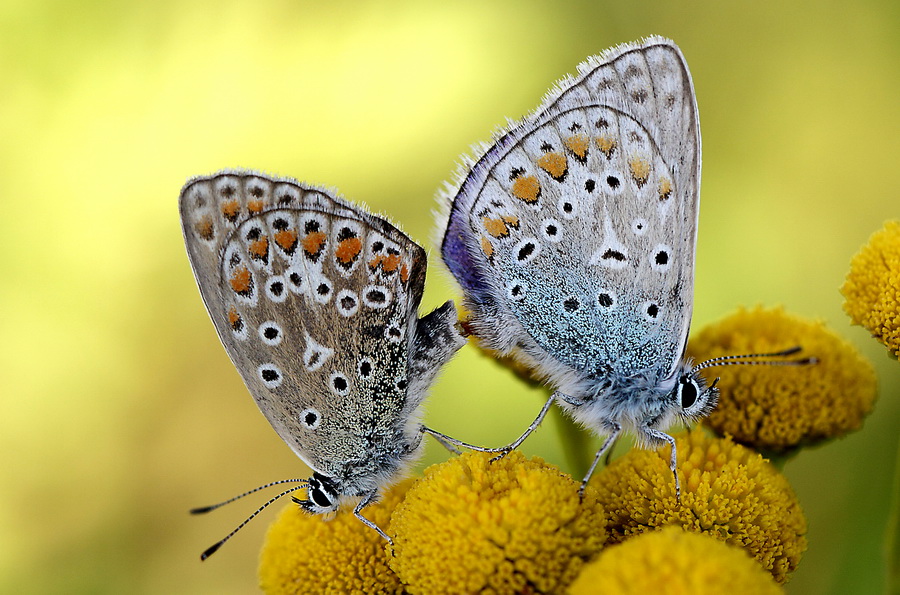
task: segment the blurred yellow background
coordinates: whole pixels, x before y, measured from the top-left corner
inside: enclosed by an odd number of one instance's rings
[[[0,246],[0,366],[3,386],[0,410],[0,591],[7,593],[245,593],[254,591],[257,552],[271,513],[254,522],[203,565],[198,553],[231,530],[262,498],[193,519],[186,511],[274,479],[300,476],[306,470],[268,426],[231,365],[202,306],[183,248],[176,202],[185,179],[226,167],[250,167],[336,188],[390,217],[431,251],[431,273],[423,307],[432,308],[455,293],[432,245],[434,193],[455,169],[458,156],[505,121],[534,109],[547,89],[588,55],[653,33],[671,37],[681,46],[693,73],[701,113],[704,161],[694,329],[745,304],[785,305],[791,312],[823,319],[862,349],[879,368],[881,398],[862,432],[801,455],[785,468],[808,514],[810,547],[788,590],[793,593],[877,593],[884,584],[883,534],[897,449],[900,365],[842,314],[839,289],[853,253],[886,219],[898,217],[900,140],[900,10],[891,1],[726,3],[536,2],[219,2],[192,0],[134,3],[5,0],[0,6]],[[474,443],[505,444],[529,422],[545,397],[481,357],[470,345],[448,366],[429,400],[427,421],[435,428]],[[524,452],[565,464],[551,423],[525,444]],[[426,463],[446,456],[432,442]]]

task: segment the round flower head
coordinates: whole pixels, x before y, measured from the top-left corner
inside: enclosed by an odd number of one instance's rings
[[[332,520],[326,521],[322,516],[308,514],[294,503],[284,508],[269,528],[260,556],[259,575],[260,587],[266,594],[321,593],[353,593],[357,594],[402,593],[403,589],[399,579],[389,567],[385,549],[387,542],[375,531],[362,523],[348,510],[339,511]],[[410,479],[400,483],[387,492],[380,501],[365,508],[363,514],[380,527],[387,527],[392,512],[414,481]]]
[[[760,563],[781,584],[797,566],[806,545],[806,521],[798,502],[786,479],[760,455],[730,440],[708,437],[700,429],[677,436],[678,468],[682,486],[681,503],[677,501],[669,463],[669,446],[655,451],[632,449],[597,475],[592,483],[598,490],[599,502],[607,512],[609,537],[610,542],[619,542],[646,531],[669,525],[676,525],[693,532],[705,533],[741,548]]]
[[[491,454],[468,453],[427,469],[424,478],[415,485],[393,515],[390,528],[394,543],[391,566],[402,579],[410,593],[480,593],[561,592],[577,575],[585,561],[598,552],[606,540],[605,519],[594,490],[589,488],[580,500],[578,482],[538,458],[527,459],[516,450],[491,463]]]
[[[688,349],[689,355],[699,361],[726,355],[772,352],[795,346],[803,347],[798,355],[815,358],[815,363],[808,365],[738,365],[715,367],[713,372],[720,377],[718,406],[704,422],[718,434],[732,436],[734,440],[769,454],[779,454],[846,434],[861,427],[864,418],[872,409],[876,395],[876,376],[873,368],[852,345],[819,322],[807,320],[787,314],[780,308],[766,309],[742,309],[692,336]]]
[[[864,327],[883,343],[895,357],[900,357],[900,221],[891,221],[886,223],[884,228],[871,236],[868,242],[852,259],[849,272],[841,291],[845,298],[844,309],[854,323]]]
[[[784,591],[760,565],[739,548],[705,535],[685,531],[678,527],[671,526],[637,536],[624,543],[605,549],[595,561],[588,563],[569,589],[569,595],[591,595],[599,593],[630,595],[644,595],[658,593],[693,595],[717,595],[723,593],[737,593],[749,595],[776,595]]]

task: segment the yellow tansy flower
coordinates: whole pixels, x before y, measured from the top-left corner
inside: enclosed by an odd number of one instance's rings
[[[359,521],[350,510],[340,510],[331,521],[303,511],[294,503],[283,509],[268,531],[260,557],[259,574],[260,588],[267,594],[319,593],[350,594],[402,593],[403,589],[399,579],[389,567],[386,551],[387,542],[373,530]],[[392,512],[414,481],[406,480],[390,489],[380,501],[365,508],[363,514],[380,527],[387,528]]]
[[[677,502],[669,461],[669,446],[654,450],[632,449],[597,475],[592,483],[598,490],[599,501],[607,513],[610,542],[618,542],[640,533],[668,525],[678,525],[687,530],[707,534],[742,548],[759,562],[779,583],[783,583],[797,566],[806,547],[806,521],[796,497],[786,479],[759,454],[728,439],[707,437],[700,429],[677,436],[678,468],[682,487],[681,502]]]
[[[704,422],[718,434],[732,436],[736,441],[770,454],[783,453],[860,429],[864,418],[872,409],[877,391],[876,376],[872,365],[848,342],[826,328],[823,323],[787,314],[780,308],[742,309],[695,334],[688,345],[688,354],[697,361],[727,355],[773,352],[796,346],[803,347],[797,357],[815,357],[816,364],[801,366],[742,365],[713,367],[707,374],[720,376],[720,394],[718,406]]]
[[[527,459],[515,450],[502,459],[490,463],[491,454],[468,453],[429,468],[393,514],[390,529],[394,544],[391,566],[402,579],[410,593],[440,594],[483,593],[561,592],[579,573],[584,562],[598,552],[606,540],[605,517],[597,503],[595,490],[589,488],[581,501],[578,493],[579,483],[538,458]]]
[[[719,595],[723,593],[735,593],[743,595],[776,595],[784,591],[763,568],[741,549],[705,535],[685,531],[678,527],[669,526],[657,531],[647,532],[619,545],[609,547],[602,552],[598,559],[587,564],[569,590],[570,595],[618,594],[625,595],[644,595],[662,593],[670,595]]]
[[[867,243],[851,260],[850,270],[841,291],[845,298],[844,309],[854,323],[864,327],[883,343],[895,357],[900,357],[900,221],[891,221],[886,223],[883,229],[873,234]]]

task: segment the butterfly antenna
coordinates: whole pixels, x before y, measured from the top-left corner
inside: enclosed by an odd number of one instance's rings
[[[290,488],[273,497],[261,506],[227,535],[222,539],[205,550],[201,555],[200,560],[204,561],[214,553],[225,543],[253,519],[270,505],[282,497],[302,488],[307,487],[309,483],[305,480],[301,480],[305,483]],[[293,481],[302,481],[300,480],[282,480],[250,491],[248,494],[272,485]],[[227,503],[240,497],[239,496],[221,504]]]
[[[735,365],[760,365],[791,366],[812,365],[818,363],[818,359],[814,357],[810,357],[797,360],[760,360],[759,358],[785,357],[793,355],[803,350],[799,345],[791,348],[776,352],[721,356],[704,361],[693,368],[691,372],[696,372],[711,367]]]
[[[190,510],[190,514],[201,514],[209,512],[230,503],[259,491],[277,485],[288,483],[306,483],[309,481],[305,479],[286,479],[269,483],[255,488],[227,500],[213,505],[202,507],[194,508]]]

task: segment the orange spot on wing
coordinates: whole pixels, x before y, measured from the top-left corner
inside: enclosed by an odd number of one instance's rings
[[[650,165],[648,161],[641,157],[632,157],[628,162],[632,177],[637,183],[639,187],[646,183],[650,172]]]
[[[234,306],[228,311],[228,320],[231,327],[236,330],[240,329],[241,317]]]
[[[515,216],[507,215],[500,216],[506,224],[515,229],[518,229],[519,225],[519,218]]]
[[[314,232],[311,232],[304,237],[302,243],[304,251],[311,256],[319,253],[326,241],[326,234],[323,232],[318,231]]]
[[[508,215],[502,215],[496,218],[482,217],[483,225],[486,231],[494,238],[508,237],[510,233],[510,228],[518,229],[519,225],[519,217]]]
[[[373,271],[379,267],[381,267],[382,271],[389,273],[396,271],[400,265],[401,259],[399,255],[393,254],[388,255],[378,254],[373,257],[368,263],[368,265]]]
[[[557,152],[548,152],[539,157],[536,164],[554,178],[559,179],[563,177],[567,170],[567,159],[564,154]]]
[[[250,243],[249,250],[252,257],[259,259],[265,258],[268,254],[269,244],[268,237],[264,236],[263,237]]]
[[[409,268],[406,263],[403,263],[400,268],[400,276],[401,280],[404,284],[408,281],[409,277]]]
[[[224,217],[230,221],[235,221],[240,210],[240,204],[236,199],[232,199],[222,203],[221,207],[221,211]]]
[[[292,230],[283,230],[275,233],[274,238],[275,241],[284,251],[289,253],[293,251],[297,243],[297,233]]]
[[[512,186],[511,191],[514,196],[527,203],[531,204],[537,201],[541,191],[540,184],[535,176],[523,176],[515,179]]]
[[[608,160],[612,155],[615,150],[617,143],[615,139],[611,137],[605,135],[601,135],[596,138],[596,143],[599,149],[606,155]]]
[[[252,281],[251,273],[247,267],[243,266],[234,270],[231,277],[230,282],[232,289],[237,293],[242,294],[246,293],[251,289]]]
[[[357,258],[362,248],[362,241],[357,237],[350,237],[339,242],[334,254],[337,260],[344,264],[350,263]]]
[[[485,230],[492,236],[496,238],[505,237],[509,236],[509,229],[507,224],[502,217],[500,218],[493,218],[485,217],[482,219]]]
[[[565,139],[564,143],[567,148],[580,159],[585,160],[589,146],[589,140],[586,134],[578,134]]]
[[[208,214],[195,223],[195,229],[198,235],[203,239],[208,241],[213,239],[214,235],[214,227],[212,219]]]
[[[400,265],[401,259],[399,255],[391,254],[383,258],[382,265],[382,269],[386,272],[393,272],[397,270]]]
[[[250,200],[247,205],[248,211],[251,213],[258,213],[263,210],[264,204],[262,200]]]
[[[672,185],[671,181],[667,178],[663,177],[660,181],[659,186],[659,200],[663,201],[667,200],[670,196],[672,191]]]
[[[493,257],[494,249],[490,242],[485,236],[481,236],[481,248],[484,254],[489,258]]]

